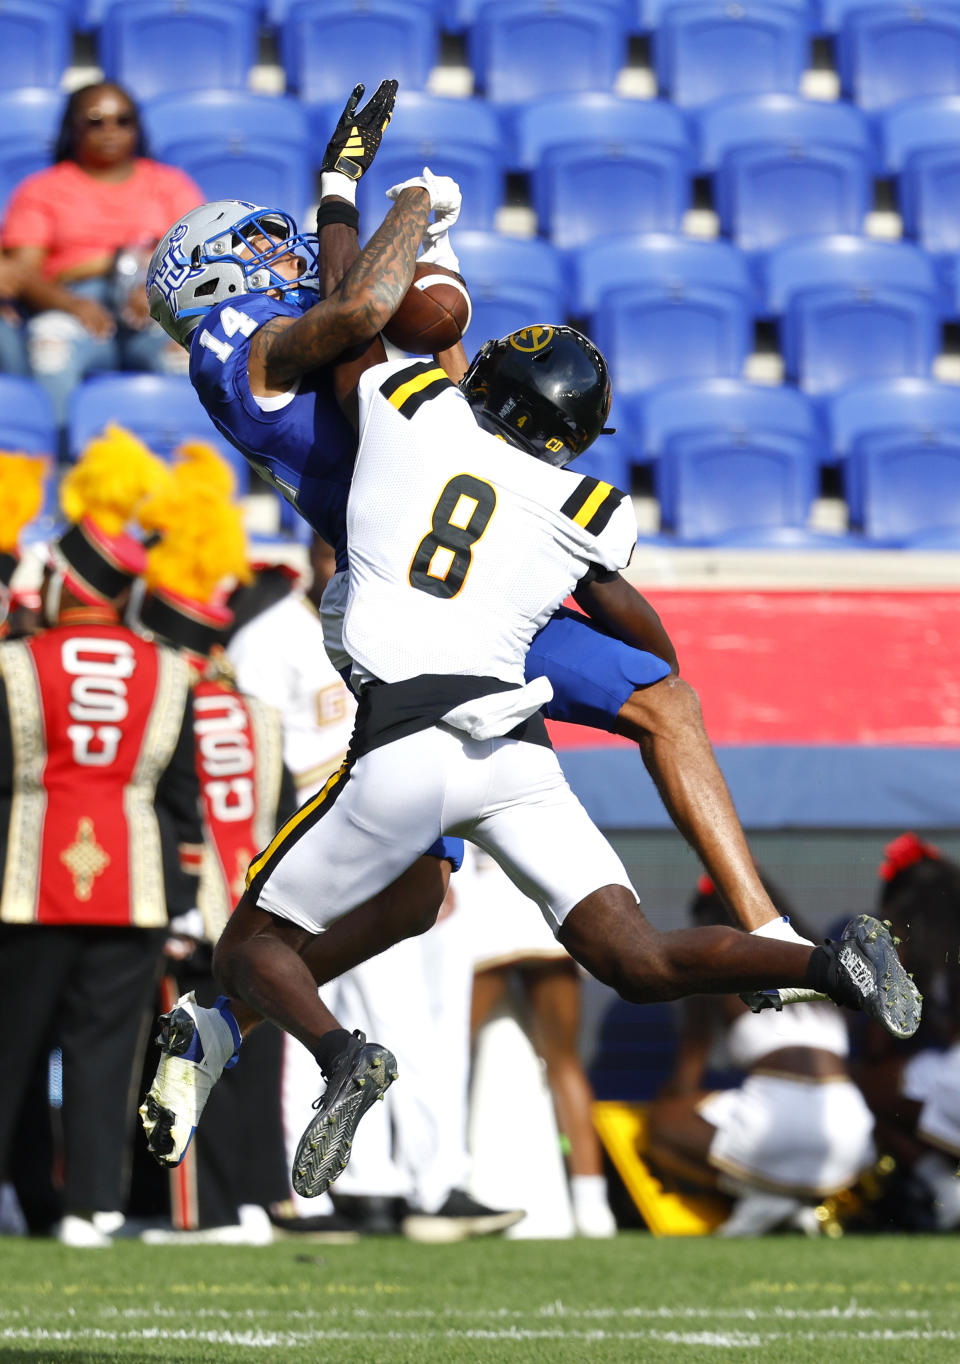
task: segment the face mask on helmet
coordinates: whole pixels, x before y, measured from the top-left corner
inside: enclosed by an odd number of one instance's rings
[[[214,237],[193,252],[197,264],[215,263],[219,260],[238,262],[243,270],[248,292],[262,292],[269,289],[279,289],[285,296],[312,285],[315,291],[318,272],[318,242],[315,234],[298,233],[293,219],[285,213],[273,210],[250,215],[233,224],[230,230],[218,237]],[[298,274],[292,281],[277,270],[277,265],[292,258],[297,262]]]
[[[240,201],[217,201],[190,212],[167,233],[156,250],[148,271],[147,288],[151,314],[179,343],[187,345],[198,319],[224,300],[247,293],[277,291],[284,299],[306,307],[317,301],[318,279],[318,244],[315,234],[298,233],[294,219],[281,210],[260,208]],[[289,279],[291,259],[295,263],[296,275]]]
[[[584,336],[571,327],[538,325],[522,329],[496,341],[488,341],[476,355],[460,385],[482,425],[532,455],[561,468],[588,448],[602,431],[610,408],[611,390],[606,362],[601,352]]]

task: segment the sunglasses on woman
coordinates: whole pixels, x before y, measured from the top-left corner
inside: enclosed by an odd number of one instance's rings
[[[99,128],[108,123],[112,123],[121,128],[131,128],[137,126],[137,119],[135,114],[130,111],[113,115],[89,114],[82,117],[80,121],[81,125],[89,129]]]

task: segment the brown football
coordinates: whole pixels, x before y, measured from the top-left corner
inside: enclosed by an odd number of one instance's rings
[[[444,267],[417,261],[413,281],[395,313],[383,331],[384,337],[402,350],[416,354],[432,354],[450,347],[460,340],[470,323],[471,305],[469,294],[461,276]]]

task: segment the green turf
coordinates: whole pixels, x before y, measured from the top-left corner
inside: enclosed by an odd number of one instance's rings
[[[339,1248],[288,1241],[266,1249],[152,1248],[128,1241],[103,1251],[71,1251],[50,1243],[0,1239],[0,1360],[50,1364],[102,1361],[328,1361],[332,1364],[460,1364],[465,1361],[541,1361],[545,1364],[621,1361],[849,1361],[960,1360],[960,1244],[955,1237],[853,1238],[811,1242],[795,1237],[732,1243],[710,1240],[657,1241],[640,1233],[605,1242],[473,1242],[450,1247],[424,1247],[389,1238]]]

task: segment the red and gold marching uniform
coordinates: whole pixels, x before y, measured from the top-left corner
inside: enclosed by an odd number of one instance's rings
[[[11,748],[11,772],[0,775],[0,805],[9,803],[9,817],[0,822],[3,879],[0,897],[0,922],[11,924],[105,925],[156,928],[167,923],[164,863],[170,866],[172,845],[199,842],[196,818],[196,778],[190,774],[189,667],[174,651],[144,640],[118,623],[62,624],[35,637],[0,645],[0,728]]]
[[[212,677],[198,681],[193,692],[195,761],[200,785],[205,837],[199,896],[199,904],[208,938],[215,943],[244,889],[246,871],[255,854],[270,842],[280,821],[281,790],[284,783],[283,740],[280,718],[272,707],[238,692],[227,679]],[[295,804],[286,792],[284,805]]]

